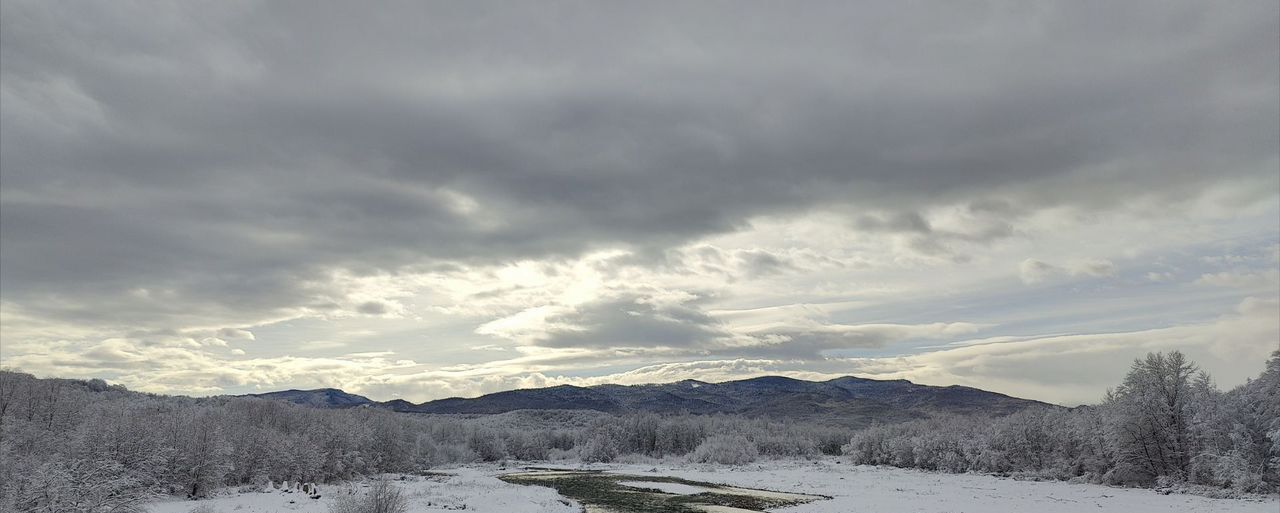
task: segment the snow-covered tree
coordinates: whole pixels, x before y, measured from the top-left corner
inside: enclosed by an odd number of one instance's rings
[[[1150,483],[1160,476],[1183,480],[1187,475],[1193,454],[1190,447],[1189,428],[1191,417],[1192,381],[1197,369],[1177,350],[1166,355],[1161,353],[1149,353],[1146,358],[1135,360],[1130,371],[1120,386],[1109,394],[1104,402],[1107,413],[1107,435],[1121,465],[1112,477],[1117,482],[1135,482]]]
[[[755,461],[759,456],[756,445],[742,436],[716,435],[705,439],[689,456],[690,461],[701,463],[713,463],[739,465]]]

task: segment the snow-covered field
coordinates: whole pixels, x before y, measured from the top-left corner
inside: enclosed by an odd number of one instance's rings
[[[1280,498],[1250,499],[1219,499],[1177,494],[1164,495],[1151,490],[1114,488],[1096,485],[1023,481],[978,475],[936,474],[912,470],[842,464],[834,460],[764,462],[736,467],[705,465],[593,465],[584,467],[640,476],[667,476],[775,491],[825,495],[833,498],[778,510],[787,513],[896,513],[1028,512],[1045,513],[1114,512],[1132,513],[1163,512],[1246,512],[1275,513],[1280,510]],[[417,477],[398,483],[409,494],[412,513],[457,510],[484,513],[580,513],[582,506],[559,496],[549,488],[515,485],[499,481],[495,476],[520,469],[479,465],[445,469],[449,476]],[[202,501],[168,501],[151,506],[154,513],[188,513],[198,506],[208,505],[210,512],[229,513],[303,512],[322,513],[341,485],[322,486],[323,497],[317,501],[299,493],[259,492],[233,494]],[[672,488],[670,493],[693,492]]]
[[[826,495],[834,498],[778,510],[787,513],[987,513],[1010,512],[1060,513],[1101,512],[1136,513],[1161,512],[1244,512],[1275,513],[1280,510],[1280,498],[1273,497],[1263,500],[1217,499],[1181,494],[1163,495],[1153,490],[1113,488],[1099,485],[1021,481],[981,475],[940,474],[904,469],[848,465],[831,459],[816,462],[798,461],[765,462],[737,467],[712,466],[608,465],[610,471],[629,474],[661,475],[778,491]]]
[[[492,476],[504,473],[495,467],[489,466],[480,468],[449,468],[447,476],[406,476],[407,481],[395,481],[408,495],[410,512],[464,511],[477,513],[578,513],[583,510],[577,503],[562,497],[549,488],[521,486],[503,482]],[[199,513],[272,513],[276,512],[327,513],[329,504],[335,495],[344,492],[344,488],[364,486],[359,483],[345,485],[320,485],[321,499],[312,499],[301,493],[266,492],[230,493],[214,498],[199,501],[175,500],[155,504],[150,507],[151,513],[188,513],[201,505],[211,508]]]

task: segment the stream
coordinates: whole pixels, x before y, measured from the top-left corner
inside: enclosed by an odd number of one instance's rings
[[[514,484],[544,486],[555,489],[561,494],[585,505],[587,513],[758,513],[768,509],[805,503],[830,498],[824,496],[792,493],[736,487],[664,476],[644,476],[608,473],[600,471],[545,469],[528,469],[527,471],[503,475],[500,479]]]

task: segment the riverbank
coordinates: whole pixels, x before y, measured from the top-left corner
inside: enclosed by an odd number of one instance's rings
[[[768,461],[739,466],[673,464],[627,464],[555,465],[562,468],[595,470],[630,476],[621,483],[639,482],[682,481],[831,497],[775,510],[787,513],[846,513],[871,510],[877,513],[1035,512],[1040,513],[1076,513],[1083,511],[1138,513],[1273,513],[1280,509],[1280,499],[1274,496],[1239,499],[1218,499],[1192,495],[1164,494],[1148,489],[1124,489],[1098,485],[1023,481],[984,475],[930,473],[916,470],[849,465],[834,459],[814,461],[800,460]],[[484,464],[439,469],[438,475],[397,477],[396,484],[407,492],[411,513],[463,510],[475,513],[580,513],[584,506],[546,486],[529,486],[501,481],[498,476],[524,471],[522,466]],[[202,513],[265,513],[276,512],[327,513],[332,496],[355,484],[320,485],[321,499],[309,499],[305,494],[248,490],[226,491],[219,497],[198,501],[169,500],[152,505],[151,513],[189,513],[197,507],[207,507]],[[663,490],[672,494],[701,493],[696,487],[671,487]],[[643,488],[664,488],[650,484]]]

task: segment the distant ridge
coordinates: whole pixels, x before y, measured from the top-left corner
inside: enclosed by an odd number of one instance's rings
[[[299,390],[295,389],[258,394],[248,394],[247,397],[254,397],[287,401],[297,404],[319,408],[338,409],[350,408],[380,404],[363,396],[348,393],[338,389],[326,388],[310,390]]]
[[[664,384],[622,385],[609,384],[586,387],[567,385],[497,392],[474,398],[449,398],[414,404],[401,399],[379,402],[335,389],[293,390],[250,395],[320,408],[375,407],[410,413],[443,414],[498,414],[521,410],[592,410],[606,413],[725,414],[786,419],[820,419],[843,425],[856,426],[907,421],[939,413],[1002,416],[1031,407],[1055,407],[1045,403],[958,385],[942,387],[915,384],[906,380],[878,380],[848,376],[817,382],[777,376],[762,377],[716,383],[687,380]]]

